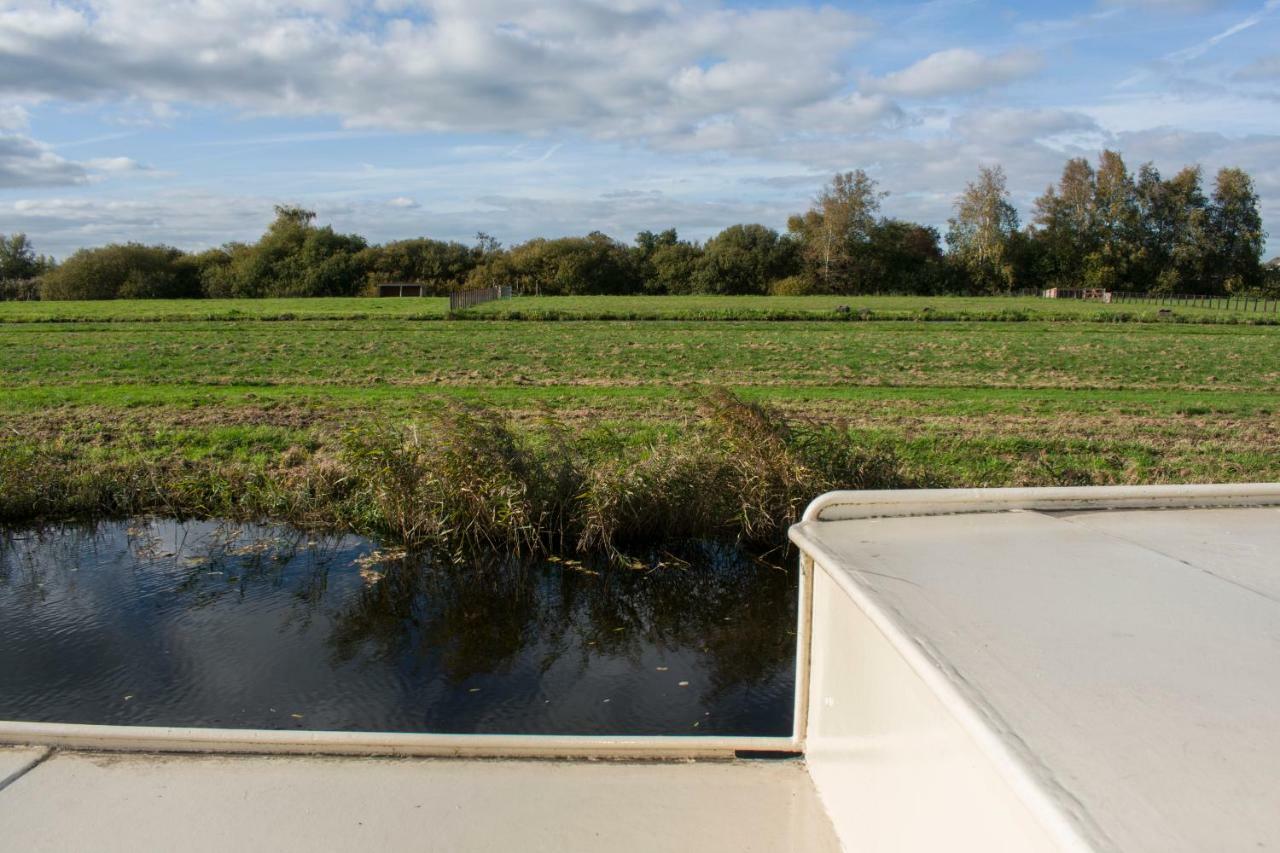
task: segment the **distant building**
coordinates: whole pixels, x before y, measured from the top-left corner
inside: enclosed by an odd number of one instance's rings
[[[1109,303],[1113,300],[1111,292],[1101,288],[1067,289],[1054,287],[1043,291],[1042,296],[1049,299],[1079,299],[1099,301]]]

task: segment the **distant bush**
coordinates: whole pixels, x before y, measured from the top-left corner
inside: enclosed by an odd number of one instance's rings
[[[641,270],[631,249],[598,231],[583,237],[568,237],[551,240],[535,239],[510,248],[500,255],[496,255],[475,271],[468,285],[509,284],[526,294],[552,295],[623,294],[639,293],[642,287]]]
[[[803,296],[812,295],[819,292],[819,288],[816,282],[804,275],[794,275],[772,282],[769,286],[768,291],[769,295],[782,296]]]
[[[33,301],[40,299],[40,279],[32,278],[27,279],[14,279],[0,280],[0,301]]]
[[[362,293],[366,283],[363,251],[368,245],[359,235],[339,234],[330,227],[314,227],[315,213],[294,207],[276,206],[277,218],[256,245],[231,244],[218,251],[224,257],[203,256],[200,274],[204,295],[217,298],[262,297],[352,296]]]
[[[413,283],[425,285],[428,293],[441,296],[464,287],[468,277],[484,257],[481,250],[459,243],[420,238],[392,242],[379,246],[371,246],[361,251],[357,257],[358,264],[366,271],[370,285],[385,283]]]
[[[42,277],[40,285],[40,298],[51,300],[96,300],[122,298],[188,298],[201,296],[199,270],[189,257],[176,248],[128,243],[80,250]]]
[[[796,242],[779,235],[777,231],[758,224],[731,226],[707,242],[693,278],[694,292],[713,294],[766,294],[772,282],[797,274],[800,270],[800,260]]]

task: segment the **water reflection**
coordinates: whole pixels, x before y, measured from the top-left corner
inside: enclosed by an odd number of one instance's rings
[[[650,554],[634,569],[621,569],[566,560],[445,565],[383,549],[359,537],[320,537],[289,528],[138,519],[133,522],[6,532],[0,542],[0,718],[75,722],[406,731],[629,734],[785,734],[790,730],[795,614],[794,578],[788,571],[709,544]]]

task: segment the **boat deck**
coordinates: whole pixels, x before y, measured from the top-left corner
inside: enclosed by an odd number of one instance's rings
[[[793,538],[818,559],[945,700],[957,719],[966,719],[1014,777],[1039,789],[1038,795],[1091,849],[1158,852],[1262,849],[1280,841],[1280,507],[1258,507],[1012,511],[807,522],[793,529]],[[861,753],[869,742],[864,729],[849,745]],[[873,765],[861,762],[846,769],[866,776]],[[821,787],[818,759],[811,748],[809,758]]]
[[[63,752],[44,749],[0,748],[0,848],[16,851],[68,850],[298,851],[337,850],[510,851],[839,851],[839,845],[802,762],[795,760],[751,760],[692,762],[527,761],[349,757],[164,755]]]

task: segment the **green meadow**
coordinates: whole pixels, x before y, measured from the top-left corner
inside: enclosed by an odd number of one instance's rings
[[[1177,308],[1169,319],[1152,308],[1014,298],[580,297],[510,299],[449,317],[445,300],[406,298],[0,304],[0,512],[9,519],[144,511],[276,515],[298,521],[300,501],[317,521],[386,530],[388,507],[327,510],[309,478],[320,470],[338,483],[352,463],[353,434],[413,436],[449,436],[458,412],[484,413],[453,440],[483,443],[495,425],[542,462],[572,455],[577,478],[559,500],[569,501],[606,467],[615,479],[665,453],[661,476],[633,488],[672,488],[677,467],[730,464],[742,445],[716,444],[724,408],[708,418],[706,400],[720,388],[773,425],[796,466],[825,472],[789,485],[784,515],[812,488],[832,486],[974,486],[1280,480],[1280,329],[1229,312]],[[675,459],[698,442],[707,442],[707,458]],[[858,455],[832,468],[814,456]]]

